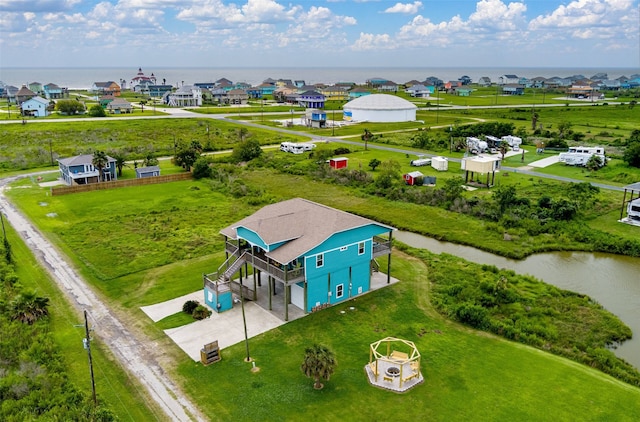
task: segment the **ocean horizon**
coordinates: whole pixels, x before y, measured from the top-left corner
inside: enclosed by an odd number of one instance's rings
[[[268,78],[277,79],[303,80],[308,84],[320,83],[333,84],[340,82],[352,82],[358,84],[364,84],[368,78],[383,78],[401,84],[413,80],[423,81],[430,76],[435,76],[444,81],[455,80],[466,74],[476,83],[481,77],[488,77],[495,82],[501,75],[512,74],[525,78],[542,77],[568,77],[576,75],[582,75],[588,78],[599,73],[607,73],[609,80],[640,73],[640,68],[551,67],[474,67],[469,67],[148,67],[142,67],[143,74],[149,76],[153,73],[159,83],[164,82],[176,86],[215,81],[224,77],[234,82],[244,82],[256,86]],[[0,81],[7,85],[20,86],[35,82],[44,84],[53,83],[61,87],[72,89],[88,89],[96,82],[114,81],[118,83],[123,79],[128,85],[138,72],[138,68],[120,67],[41,67],[37,68],[25,67],[0,67]]]

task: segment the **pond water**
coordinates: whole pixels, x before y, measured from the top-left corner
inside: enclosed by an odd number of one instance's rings
[[[476,263],[494,265],[499,268],[511,269],[520,274],[528,274],[560,288],[588,295],[618,317],[631,328],[634,338],[625,342],[614,350],[617,355],[640,369],[640,258],[636,258],[609,254],[577,252],[555,252],[532,255],[523,260],[509,259],[470,247],[440,241],[413,233],[398,231],[393,234],[396,239],[412,247],[426,249],[434,253],[448,253]]]

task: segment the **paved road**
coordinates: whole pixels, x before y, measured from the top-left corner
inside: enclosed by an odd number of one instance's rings
[[[200,412],[195,405],[191,403],[159,365],[157,351],[148,346],[153,343],[140,332],[132,332],[123,324],[118,316],[101,300],[97,297],[89,286],[68,263],[68,259],[51,244],[7,199],[4,194],[7,184],[18,178],[14,177],[0,180],[0,210],[26,243],[38,260],[50,274],[61,290],[80,314],[82,310],[86,310],[90,316],[95,336],[107,345],[117,359],[146,389],[148,393],[172,421],[203,421],[207,420]]]

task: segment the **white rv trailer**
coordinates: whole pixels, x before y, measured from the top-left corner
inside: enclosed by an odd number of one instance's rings
[[[519,147],[522,143],[522,139],[518,137],[511,135],[501,137],[502,141],[507,142],[510,148],[511,147],[513,151],[519,151]]]
[[[431,158],[426,158],[421,156],[417,159],[413,160],[410,162],[411,166],[426,166],[431,164]]]
[[[480,139],[473,137],[467,137],[466,139],[467,147],[470,153],[477,154],[485,152],[488,150],[488,145],[486,141],[481,141]]]
[[[290,152],[296,154],[301,154],[305,152],[311,151],[317,146],[312,143],[301,143],[283,142],[280,146],[280,150],[286,152]]]
[[[579,146],[577,147],[570,147],[568,151],[564,153],[559,154],[559,161],[565,163],[566,165],[585,166],[589,160],[593,155],[599,156],[602,161],[602,165],[606,165],[606,158],[605,154],[604,147],[587,147]]]
[[[640,221],[640,198],[636,198],[628,203],[627,212],[628,218],[632,220]]]

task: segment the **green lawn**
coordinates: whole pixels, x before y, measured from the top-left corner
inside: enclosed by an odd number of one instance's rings
[[[257,374],[250,372],[251,365],[244,362],[246,346],[242,343],[222,351],[222,361],[207,367],[185,361],[179,367],[179,372],[190,381],[185,388],[214,420],[277,420],[295,421],[311,417],[323,421],[348,420],[367,421],[388,419],[411,420],[636,420],[640,415],[640,390],[623,384],[590,369],[557,357],[464,328],[444,320],[432,311],[428,302],[428,286],[425,266],[396,255],[394,262],[394,275],[403,281],[397,284],[295,321],[250,340],[250,353],[260,370]],[[387,336],[393,336],[413,340],[422,355],[421,370],[426,382],[404,394],[397,394],[370,386],[363,369],[369,358],[369,344]],[[322,391],[313,390],[311,381],[302,376],[300,368],[305,347],[316,342],[329,346],[335,353],[338,361],[337,369]],[[208,390],[203,385],[215,386]]]

